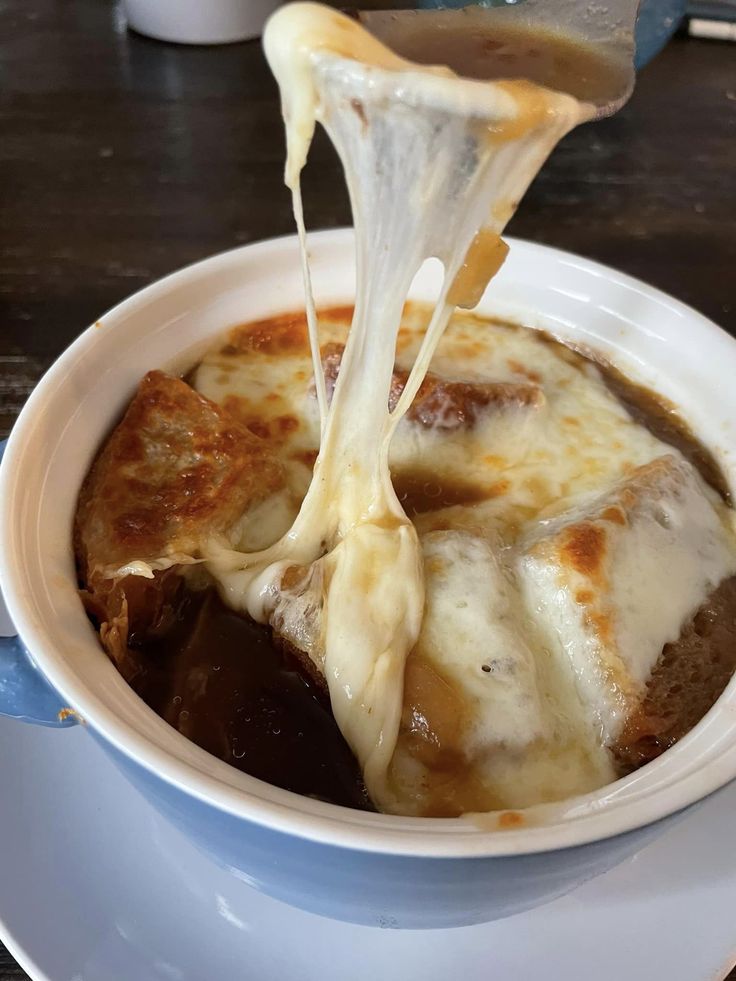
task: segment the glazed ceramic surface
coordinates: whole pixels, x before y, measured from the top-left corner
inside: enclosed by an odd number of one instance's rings
[[[255,892],[249,885],[205,857],[127,783],[81,726],[64,734],[0,719],[0,785],[13,806],[0,809],[0,935],[35,981],[373,981],[378,977],[411,981],[528,981],[537,977],[568,981],[718,981],[736,961],[736,930],[732,913],[736,896],[736,861],[732,846],[736,787],[726,788],[633,859],[551,904],[498,922],[452,930],[391,931],[340,923],[297,910]]]

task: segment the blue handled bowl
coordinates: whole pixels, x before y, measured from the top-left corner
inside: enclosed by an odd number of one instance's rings
[[[140,791],[217,861],[254,886],[292,904],[333,917],[379,926],[434,927],[468,924],[505,916],[554,898],[642,848],[688,808],[736,777],[736,688],[733,683],[705,719],[673,749],[635,774],[585,797],[523,811],[513,826],[498,813],[454,819],[414,819],[360,812],[301,797],[254,779],[207,754],[155,715],[125,683],[101,649],[78,597],[71,534],[78,490],[102,440],[119,417],[142,375],[153,366],[184,372],[227,326],[303,307],[297,240],[288,238],[250,246],[206,260],[154,284],[113,309],[79,337],[42,379],[18,419],[0,465],[0,588],[19,637],[0,639],[0,713],[48,725],[81,724]],[[716,447],[727,474],[736,471],[736,386],[736,342],[695,312],[639,282],[582,259],[528,243],[512,242],[510,257],[480,305],[479,312],[529,323],[599,351],[644,384],[655,384]],[[326,306],[351,302],[355,289],[353,233],[331,230],[310,236],[315,292]],[[413,283],[413,297],[428,300],[437,292],[437,268],[426,266]]]

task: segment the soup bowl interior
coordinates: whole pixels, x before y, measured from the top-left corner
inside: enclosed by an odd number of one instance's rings
[[[102,652],[77,595],[71,533],[78,489],[103,439],[115,424],[143,374],[156,366],[180,373],[193,365],[216,336],[232,325],[304,307],[296,240],[288,238],[250,246],[210,258],[154,284],[107,313],[69,348],[39,384],[13,431],[2,469],[2,587],[11,616],[36,665],[65,701],[124,764],[139,768],[141,785],[160,780],[177,796],[294,839],[383,855],[466,859],[539,854],[612,838],[672,815],[724,785],[736,774],[736,689],[733,681],[714,708],[687,737],[652,764],[597,792],[564,803],[529,808],[518,825],[502,828],[495,815],[449,819],[413,819],[352,811],[274,788],[213,758],[166,724],[135,695]],[[716,456],[729,479],[736,462],[736,385],[736,342],[697,313],[641,283],[587,261],[547,248],[512,240],[510,258],[484,296],[478,312],[540,328],[609,359],[632,379],[668,397]],[[350,303],[354,292],[353,239],[350,231],[322,232],[309,237],[317,305]],[[432,300],[439,288],[441,268],[431,261],[419,271],[412,288],[412,298]]]

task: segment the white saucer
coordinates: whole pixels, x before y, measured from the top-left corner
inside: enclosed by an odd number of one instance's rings
[[[736,784],[725,790],[631,861],[548,906],[491,924],[454,930],[396,932],[342,924],[300,912],[261,895],[199,853],[121,777],[83,729],[52,731],[0,718],[0,935],[35,981],[375,981],[380,978],[410,981],[526,981],[537,977],[570,981],[712,981],[723,978],[736,960],[736,854],[733,847],[733,816],[736,811]]]

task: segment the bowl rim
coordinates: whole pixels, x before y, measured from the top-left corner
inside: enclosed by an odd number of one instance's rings
[[[29,398],[12,431],[0,474],[0,539],[6,543],[0,559],[0,582],[8,611],[35,664],[52,685],[95,731],[126,757],[180,791],[237,818],[310,841],[362,851],[414,857],[469,858],[535,854],[588,844],[630,832],[661,820],[708,796],[736,777],[736,739],[725,741],[712,724],[727,693],[736,706],[736,677],[716,705],[686,737],[655,762],[624,779],[585,796],[557,805],[540,805],[525,812],[530,818],[522,827],[506,829],[485,816],[454,818],[409,818],[351,810],[279,789],[215,760],[161,720],[170,746],[188,745],[188,759],[210,762],[208,771],[151,742],[92,693],[80,689],[75,676],[32,615],[16,567],[22,564],[21,540],[10,504],[18,498],[23,474],[23,452],[32,435],[35,416],[54,396],[70,367],[89,346],[96,330],[94,325],[82,333],[51,366]],[[513,252],[530,254],[529,249],[551,262],[566,264],[653,299],[687,321],[689,326],[736,367],[736,341],[718,326],[684,304],[634,278],[561,250],[509,238]],[[99,318],[109,326],[194,280],[205,279],[224,265],[266,257],[295,247],[296,237],[290,234],[222,252],[177,270],[123,300]],[[705,763],[678,774],[674,759],[685,759],[694,734],[708,724],[716,731],[716,744]],[[309,233],[310,252],[331,247],[352,248],[352,228]],[[620,802],[624,789],[643,783],[653,787],[634,802]],[[237,786],[223,780],[223,767],[238,774]]]

